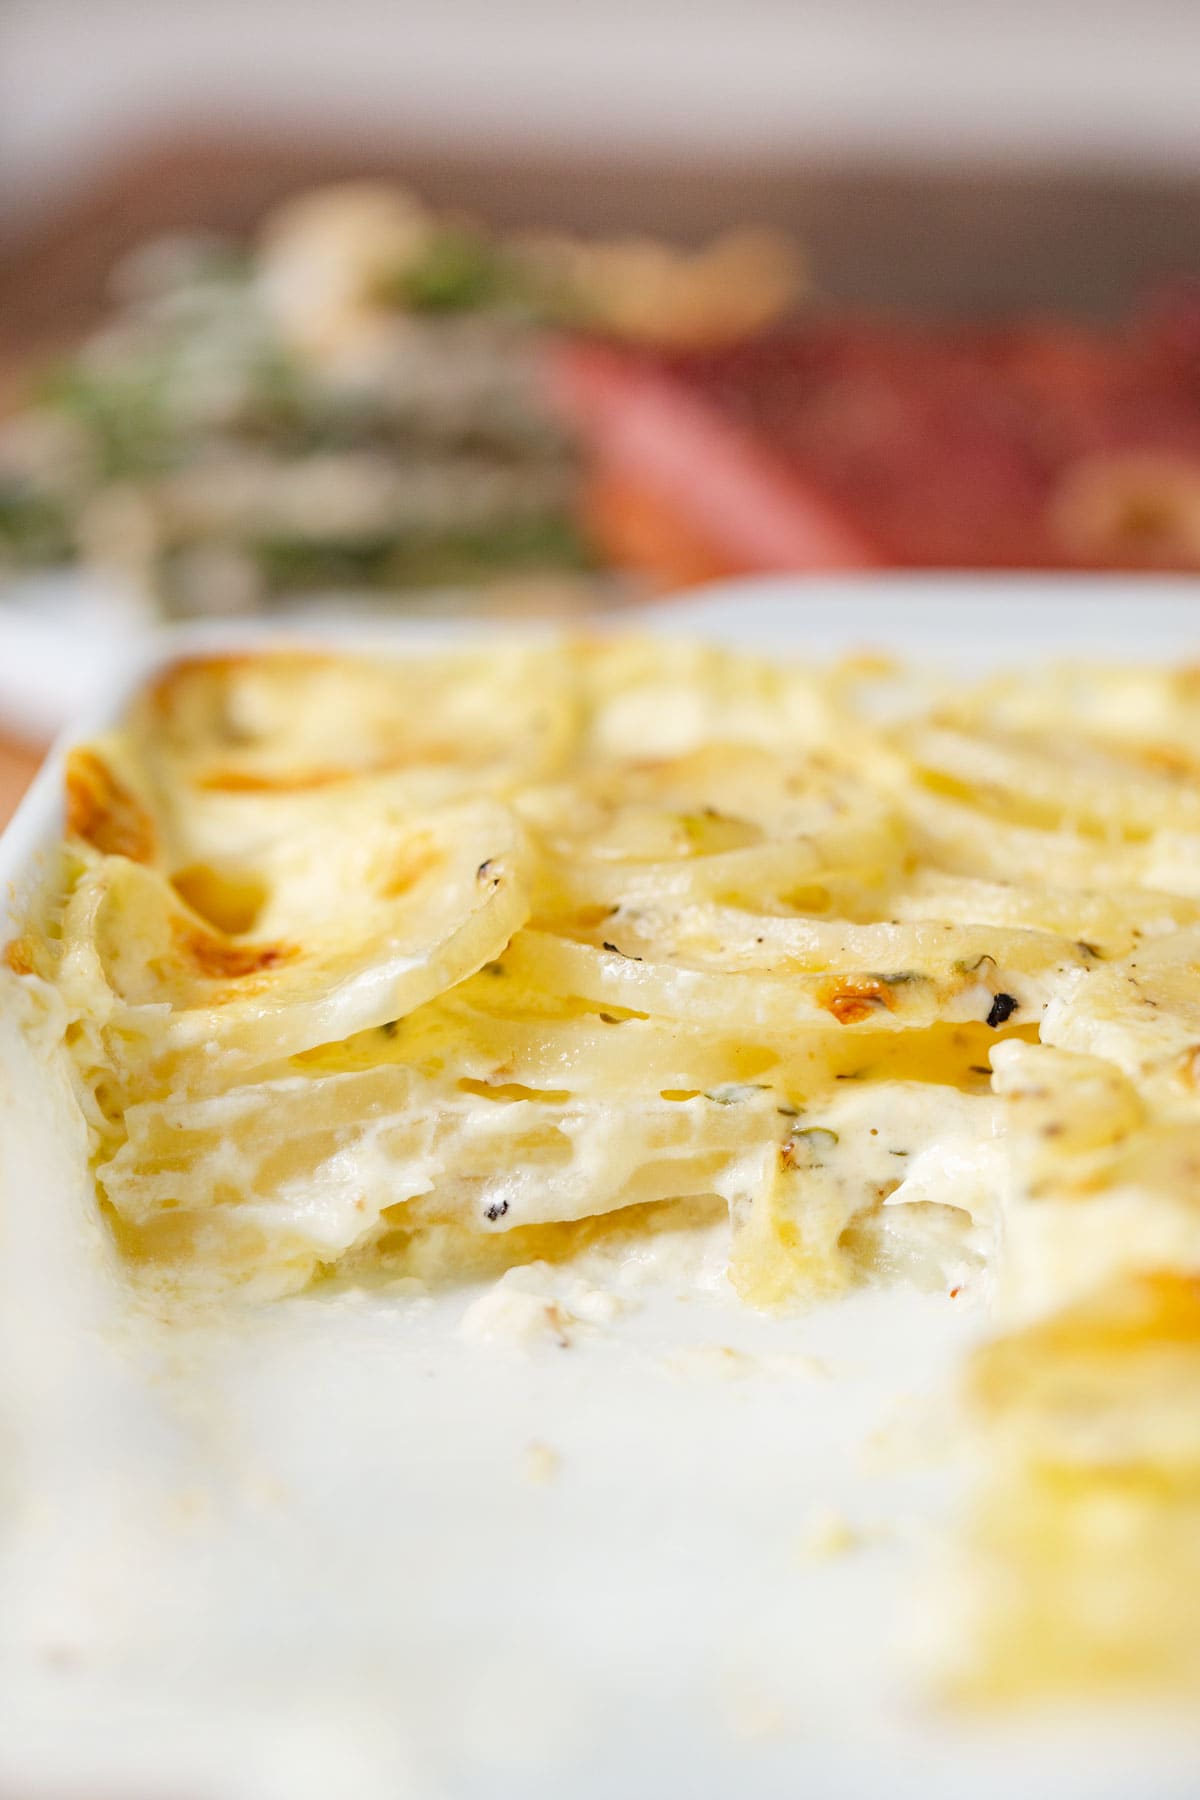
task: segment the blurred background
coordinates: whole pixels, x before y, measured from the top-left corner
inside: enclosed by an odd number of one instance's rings
[[[1200,570],[1200,9],[1190,0],[914,0],[649,0],[601,7],[583,0],[443,0],[437,5],[305,0],[0,0],[0,808],[26,780],[45,735],[94,686],[129,639],[160,617],[393,609],[565,613],[647,603],[711,577],[763,570]]]

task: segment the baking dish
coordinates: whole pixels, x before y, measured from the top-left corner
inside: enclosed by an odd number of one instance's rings
[[[0,1405],[7,1466],[0,1541],[0,1790],[15,1794],[464,1796],[641,1794],[1004,1795],[1181,1797],[1193,1791],[1195,1743],[1177,1722],[1139,1717],[958,1720],[936,1707],[924,1674],[944,1595],[942,1549],[968,1470],[956,1452],[953,1369],[986,1319],[939,1296],[876,1290],[790,1318],[759,1317],[704,1283],[686,1299],[648,1279],[623,1293],[615,1316],[574,1293],[569,1342],[521,1345],[490,1329],[483,1290],[312,1293],[268,1307],[165,1314],[130,1289],[89,1200],[84,1145],[52,1047],[53,1021],[7,986],[0,1022],[0,1285],[6,1375]],[[732,586],[655,613],[646,628],[815,654],[867,644],[963,666],[1057,654],[1190,656],[1197,595],[1183,584],[915,583]],[[9,909],[17,920],[50,871],[60,827],[61,745],[5,837],[0,855]],[[184,648],[244,645],[262,633],[206,630],[152,644],[80,737],[115,717],[135,683]],[[419,626],[386,633],[390,652],[407,655],[471,629]],[[553,1276],[534,1268],[504,1280],[535,1296]]]

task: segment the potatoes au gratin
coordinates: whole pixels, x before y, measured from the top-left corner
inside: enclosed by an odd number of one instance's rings
[[[993,1291],[1001,1335],[978,1355],[971,1382],[989,1473],[973,1531],[984,1606],[956,1681],[973,1695],[1132,1679],[1200,1685],[1200,675],[1193,671],[1055,669],[952,686],[866,659],[823,670],[696,645],[615,638],[566,644],[496,644],[389,660],[295,651],[183,661],[159,676],[114,734],[70,753],[61,887],[47,915],[8,946],[11,969],[56,989],[103,1209],[129,1262],[161,1281],[230,1284],[270,1298],[327,1278],[476,1272],[651,1233],[663,1217],[728,1215],[728,1280],[750,1305],[780,1307],[881,1276]]]

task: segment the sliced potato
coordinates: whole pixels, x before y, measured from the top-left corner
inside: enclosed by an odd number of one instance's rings
[[[481,800],[417,817],[370,816],[342,834],[281,845],[262,870],[268,896],[251,935],[232,937],[198,917],[159,872],[121,858],[105,858],[83,877],[67,908],[62,984],[69,1001],[82,1012],[98,1010],[108,1028],[115,1062],[129,1075],[154,1067],[160,1079],[210,1087],[271,1061],[401,1017],[469,975],[502,952],[527,913],[523,836],[507,808]]]

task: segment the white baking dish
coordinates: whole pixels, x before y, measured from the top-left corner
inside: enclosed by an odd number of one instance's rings
[[[984,1312],[940,1296],[874,1292],[788,1320],[760,1318],[714,1290],[685,1301],[647,1288],[620,1316],[526,1348],[462,1328],[476,1290],[443,1296],[317,1295],[191,1322],[155,1317],[132,1297],[91,1208],[81,1138],[55,1058],[7,980],[0,1017],[0,1445],[0,1794],[50,1795],[472,1800],[741,1796],[743,1800],[961,1800],[1179,1800],[1196,1792],[1197,1738],[1178,1721],[1112,1715],[967,1724],[937,1713],[924,1694],[911,1646],[927,1635],[941,1541],[962,1487],[947,1396],[957,1361]],[[960,664],[1053,655],[1194,656],[1200,645],[1200,591],[1181,584],[940,583],[738,585],[647,617],[646,627],[813,654],[866,643]],[[58,752],[0,845],[0,877],[18,915],[60,831]],[[395,627],[389,648],[409,655],[443,633]],[[152,647],[151,660],[178,653],[179,637]]]

